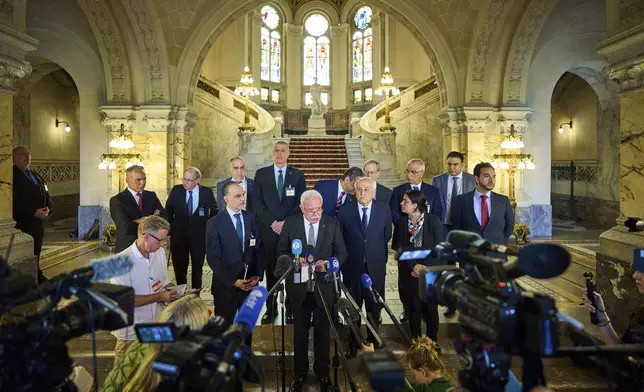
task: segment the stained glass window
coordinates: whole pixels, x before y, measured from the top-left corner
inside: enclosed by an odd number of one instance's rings
[[[328,36],[329,24],[327,18],[320,14],[313,14],[307,18],[304,24],[307,36],[304,38],[303,53],[304,64],[303,69],[303,73],[304,85],[311,85],[315,83],[328,86],[330,83],[330,40]]]
[[[261,88],[260,91],[260,97],[262,102],[268,102],[269,90],[266,88]]]
[[[281,36],[278,30],[280,19],[279,15],[273,7],[269,6],[264,6],[261,10],[263,25],[260,36],[261,42],[261,53],[260,64],[261,80],[269,81],[279,83],[281,80]]]
[[[354,99],[354,104],[358,104],[362,102],[362,91],[360,90],[355,90],[353,91]]]
[[[365,101],[366,102],[372,102],[373,100],[373,92],[372,88],[367,88],[364,93]]]
[[[371,20],[372,12],[371,8],[366,6],[360,8],[356,13],[354,17],[354,32],[352,38],[352,82],[357,83],[372,80],[373,74],[372,56],[373,52],[373,31],[371,27]]]
[[[272,90],[271,93],[271,99],[272,103],[279,103],[280,101],[280,91],[278,90]]]

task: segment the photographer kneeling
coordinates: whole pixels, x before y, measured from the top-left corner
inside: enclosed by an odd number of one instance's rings
[[[592,303],[586,294],[582,295],[584,304],[589,311],[597,314],[597,325],[600,329],[603,339],[606,344],[636,343],[644,343],[644,303],[641,303],[636,307],[631,315],[628,326],[623,336],[620,338],[614,329],[607,314],[603,300],[600,294],[593,292],[594,296],[596,307],[592,305]],[[635,282],[640,294],[644,294],[644,258],[640,257],[636,257],[632,267],[634,271],[632,276]]]

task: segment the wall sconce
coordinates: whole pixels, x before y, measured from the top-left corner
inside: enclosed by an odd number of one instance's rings
[[[65,128],[65,132],[69,133],[71,131],[71,127],[70,126],[67,122],[63,121],[61,121],[56,118],[55,123],[57,128],[58,127],[60,123],[61,125],[62,123],[66,124]]]
[[[559,127],[558,131],[561,135],[564,131],[563,125],[569,125],[569,126],[572,131],[573,123],[571,119],[569,122],[562,123]]]

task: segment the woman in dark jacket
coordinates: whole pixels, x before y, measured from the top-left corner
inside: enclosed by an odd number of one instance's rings
[[[442,239],[442,225],[439,218],[428,213],[426,200],[424,194],[417,190],[410,190],[405,193],[401,202],[401,210],[404,214],[395,224],[395,231],[396,235],[392,242],[393,250],[420,249],[433,249]],[[399,282],[401,293],[404,298],[405,311],[408,316],[412,337],[421,337],[421,318],[425,321],[427,328],[427,336],[435,342],[437,339],[439,320],[437,305],[435,301],[428,303],[421,301],[419,294],[419,286],[418,277],[423,265],[429,265],[432,259],[431,255],[428,260],[416,260],[399,262]]]

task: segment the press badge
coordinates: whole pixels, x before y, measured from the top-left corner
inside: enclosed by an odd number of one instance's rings
[[[299,284],[301,281],[301,276],[299,272],[295,272],[294,275],[294,282],[295,284]]]
[[[286,196],[289,197],[294,197],[295,195],[295,188],[291,186],[290,186],[286,188]]]
[[[205,216],[205,212],[204,207],[200,207],[199,210],[199,215],[200,217],[204,217]]]
[[[251,235],[250,239],[249,240],[249,246],[252,247],[256,246],[256,239]]]

